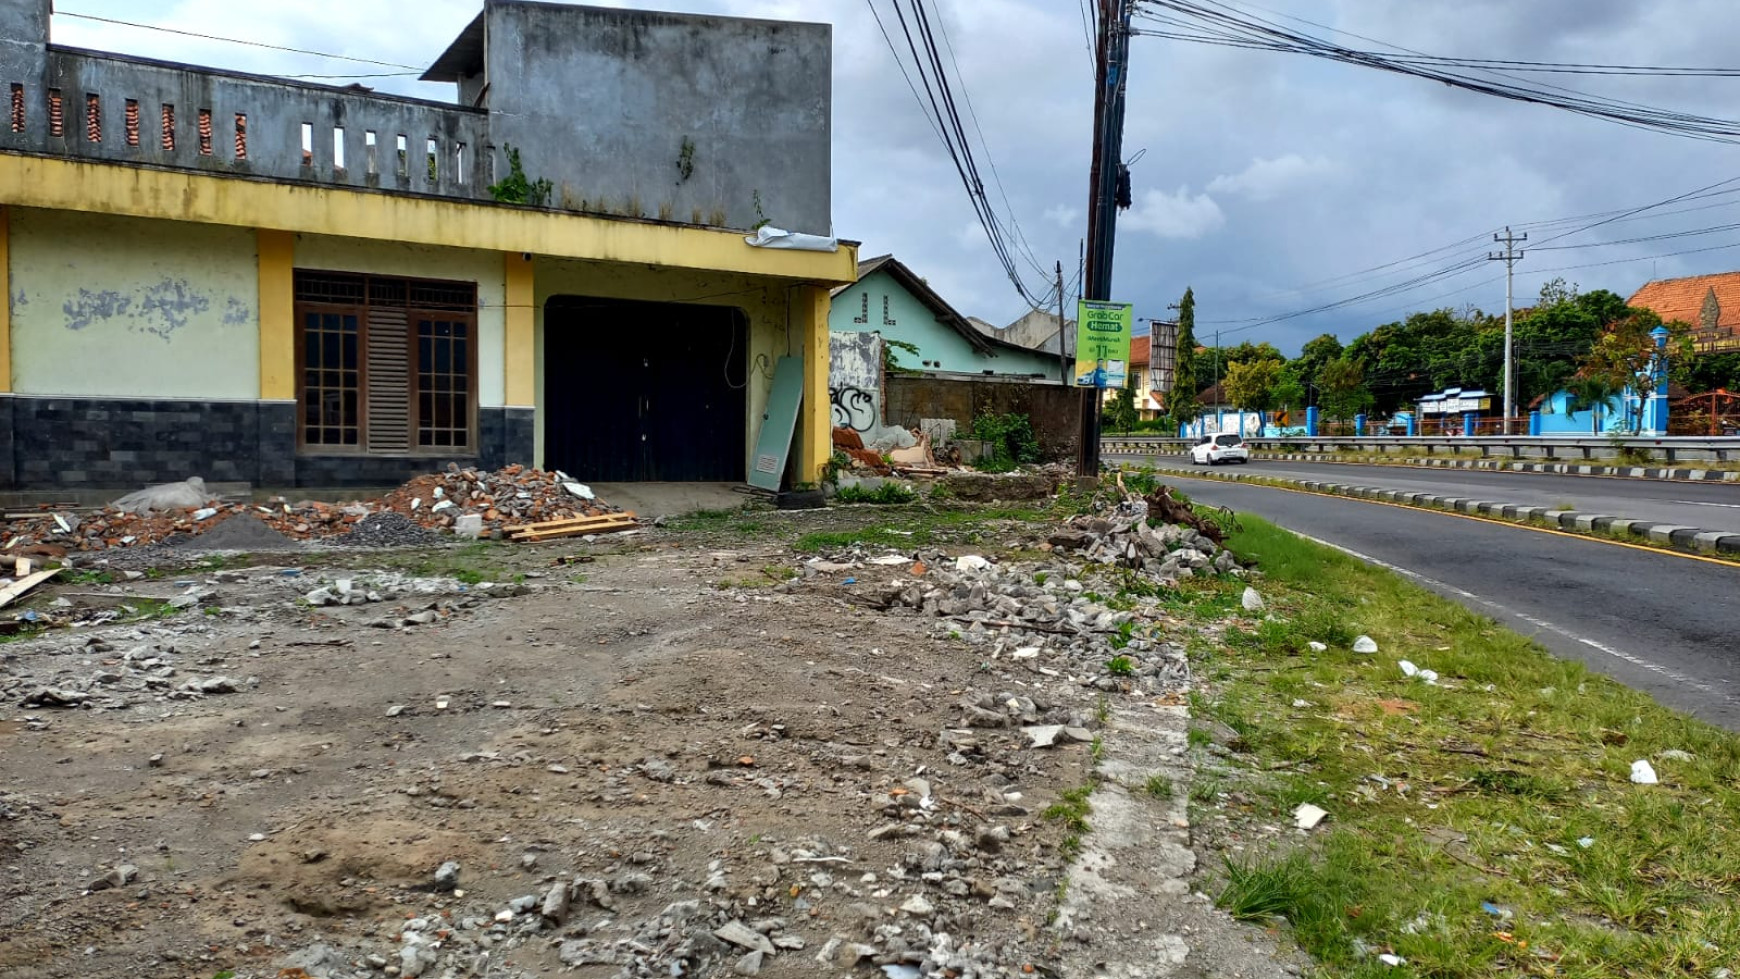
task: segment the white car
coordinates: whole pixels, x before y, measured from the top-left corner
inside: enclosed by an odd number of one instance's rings
[[[1191,449],[1192,463],[1199,465],[1212,465],[1226,462],[1249,463],[1250,451],[1239,434],[1219,434],[1210,436],[1205,436]]]

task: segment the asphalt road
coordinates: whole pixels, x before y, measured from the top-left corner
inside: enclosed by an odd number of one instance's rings
[[[1612,478],[1441,468],[1306,463],[1257,459],[1248,464],[1230,467],[1237,471],[1285,478],[1306,479],[1529,506],[1566,507],[1587,513],[1697,527],[1704,530],[1740,533],[1740,485],[1704,484],[1628,478]],[[1142,457],[1117,455],[1113,460],[1139,462],[1161,468],[1191,470],[1187,456]]]
[[[1249,485],[1180,479],[1179,486],[1195,500],[1262,516],[1284,527],[1393,568],[1537,641],[1559,656],[1579,661],[1667,704],[1732,730],[1740,730],[1740,570],[1676,555],[1412,509]]]

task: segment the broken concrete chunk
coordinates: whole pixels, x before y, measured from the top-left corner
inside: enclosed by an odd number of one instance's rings
[[[1261,595],[1255,588],[1247,586],[1243,593],[1242,600],[1243,608],[1249,612],[1262,612],[1266,607],[1265,601]]]
[[[91,881],[86,886],[86,890],[93,892],[124,887],[135,879],[138,873],[138,868],[129,864],[122,864],[117,866],[107,874]]]
[[[750,952],[739,959],[734,965],[734,970],[738,975],[747,976],[754,976],[759,975],[767,954],[758,950]]]
[[[78,691],[47,687],[39,687],[27,695],[21,703],[26,707],[41,707],[74,708],[84,705],[88,700],[88,694]]]
[[[1064,725],[1042,725],[1026,727],[1021,730],[1030,738],[1030,747],[1037,748],[1046,748],[1054,746],[1064,734]]]
[[[916,917],[928,917],[935,912],[934,905],[922,895],[915,895],[901,904],[901,911]]]
[[[1355,639],[1352,649],[1355,653],[1368,654],[1375,654],[1378,650],[1378,646],[1375,641],[1368,636],[1362,635]]]
[[[712,932],[715,938],[748,950],[771,954],[775,951],[773,944],[766,936],[752,929],[740,921],[734,920]]]
[[[540,910],[542,917],[558,925],[562,924],[566,920],[569,905],[568,896],[568,887],[566,883],[559,882],[554,884],[544,897]]]
[[[456,861],[448,861],[439,866],[434,876],[434,883],[437,888],[443,890],[452,890],[460,884],[461,865]]]
[[[1632,763],[1630,779],[1635,784],[1657,784],[1659,780],[1653,767],[1648,760],[1637,760]]]

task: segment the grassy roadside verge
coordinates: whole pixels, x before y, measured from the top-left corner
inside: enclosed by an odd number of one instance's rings
[[[1250,843],[1252,832],[1228,832],[1223,906],[1252,921],[1284,917],[1297,940],[1334,976],[1705,976],[1740,965],[1740,738],[1665,708],[1576,664],[1557,660],[1516,634],[1390,574],[1246,516],[1230,545],[1265,573],[1257,585],[1268,601],[1267,619],[1240,617],[1214,642],[1243,585],[1225,581],[1189,581],[1178,611],[1205,631],[1195,650],[1206,685],[1196,710],[1236,733],[1226,770],[1201,775],[1192,797],[1237,821],[1287,825],[1300,802],[1323,806],[1332,818],[1301,841],[1289,826],[1278,847]],[[1632,763],[1649,759],[1661,784],[1632,784]],[[1441,675],[1435,686],[1402,674],[1403,658]],[[1355,634],[1373,636],[1381,652],[1366,657],[1349,651]],[[1381,962],[1380,953],[1405,958],[1401,969]],[[1310,652],[1312,640],[1329,644],[1327,652]]]

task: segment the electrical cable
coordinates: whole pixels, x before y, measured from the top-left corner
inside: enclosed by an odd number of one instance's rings
[[[1138,29],[1136,33],[1183,41],[1305,55],[1416,77],[1495,97],[1552,107],[1633,127],[1686,137],[1728,143],[1740,142],[1740,121],[1715,118],[1592,95],[1546,83],[1517,78],[1512,72],[1523,70],[1589,74],[1667,74],[1740,75],[1740,70],[1692,69],[1626,65],[1585,65],[1443,57],[1405,50],[1371,38],[1361,38],[1391,51],[1357,50],[1247,14],[1216,0],[1140,0],[1146,9],[1139,15],[1173,30]]]
[[[53,12],[56,16],[166,33],[206,40],[235,44],[374,66],[405,69],[421,74],[426,69],[415,66],[347,56],[204,33],[57,9]]]

